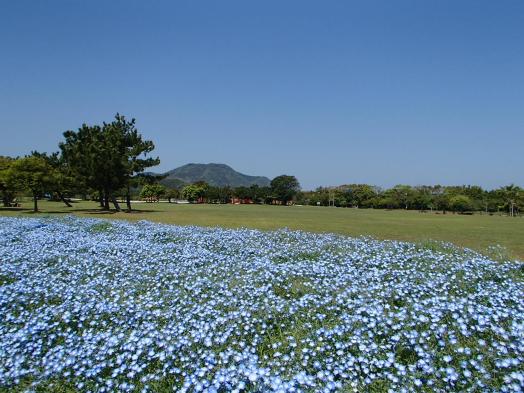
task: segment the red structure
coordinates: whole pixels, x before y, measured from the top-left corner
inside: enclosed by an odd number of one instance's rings
[[[232,198],[231,199],[231,203],[234,204],[252,204],[254,203],[252,199],[250,198],[240,198],[234,197]]]

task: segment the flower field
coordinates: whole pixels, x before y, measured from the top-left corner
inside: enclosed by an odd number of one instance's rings
[[[282,230],[270,232],[168,226],[146,222],[132,223],[73,218],[22,219],[0,217],[0,391],[151,391],[264,392],[369,391],[373,392],[524,391],[524,263],[515,261],[493,261],[471,251],[444,244],[421,245]]]

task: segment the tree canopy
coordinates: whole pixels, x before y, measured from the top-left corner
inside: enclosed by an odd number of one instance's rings
[[[38,197],[50,189],[54,187],[53,169],[43,157],[33,155],[15,160],[9,170],[8,177],[10,182],[11,182],[21,189],[26,189],[30,191],[33,197],[34,206],[33,209],[36,213],[38,210]]]
[[[15,161],[16,160],[10,157],[0,156],[0,194],[1,192],[3,206],[8,207],[10,206],[11,202],[14,198],[17,189],[16,184],[12,181],[14,180],[10,174],[10,168]]]
[[[280,175],[272,180],[270,186],[274,197],[278,200],[284,205],[285,205],[295,197],[300,190],[300,185],[298,181],[295,176],[284,175]]]
[[[124,116],[117,114],[113,122],[100,125],[89,126],[85,124],[76,131],[66,131],[64,135],[65,141],[59,144],[66,169],[73,174],[77,180],[92,190],[97,191],[101,199],[101,203],[105,209],[109,209],[109,201],[112,201],[116,209],[121,210],[115,198],[115,192],[121,189],[126,189],[128,209],[131,209],[129,194],[130,188],[137,176],[144,172],[146,168],[160,164],[159,158],[146,157],[154,148],[153,141],[143,140],[135,125],[135,119],[128,121]]]
[[[158,201],[161,197],[165,195],[167,191],[166,187],[160,184],[145,184],[142,188],[139,196],[149,202],[154,202]]]

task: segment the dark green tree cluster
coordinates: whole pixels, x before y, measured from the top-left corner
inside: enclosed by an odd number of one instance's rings
[[[84,125],[76,131],[66,131],[64,135],[65,141],[59,144],[65,164],[65,169],[87,189],[98,194],[101,205],[104,209],[109,210],[109,202],[112,202],[116,210],[121,210],[116,198],[117,193],[125,190],[127,208],[131,211],[130,194],[131,187],[137,185],[141,175],[146,168],[160,164],[160,159],[146,156],[154,149],[153,141],[143,140],[135,125],[135,119],[129,121],[117,113],[113,122],[105,123],[101,126],[96,125],[92,126]]]
[[[112,122],[91,126],[85,124],[76,131],[65,131],[64,141],[59,144],[60,152],[49,155],[35,152],[28,156],[21,158],[0,157],[0,189],[4,206],[11,206],[18,192],[30,192],[34,201],[34,210],[38,211],[37,198],[47,195],[51,198],[55,196],[71,207],[66,196],[76,194],[97,196],[103,208],[109,210],[111,200],[116,210],[121,210],[115,195],[126,195],[127,210],[131,210],[130,192],[133,187],[138,187],[146,177],[143,173],[145,169],[159,164],[159,159],[147,156],[155,148],[152,141],[144,140],[136,128],[134,119],[128,120],[122,115],[117,114]]]
[[[489,191],[477,186],[420,186],[398,185],[388,189],[383,189],[365,184],[351,184],[328,188],[319,188],[314,191],[300,193],[296,203],[323,206],[414,210],[427,211],[425,210],[449,211],[463,213],[479,211],[488,213],[499,212],[505,212],[512,216],[518,215],[524,208],[524,190],[518,186],[512,185]]]
[[[295,176],[282,175],[273,179],[269,187],[262,187],[257,185],[253,185],[248,187],[242,186],[234,188],[227,186],[221,187],[208,185],[206,182],[199,182],[184,186],[179,193],[181,197],[191,202],[210,203],[230,203],[237,200],[241,203],[276,204],[286,205],[295,199],[300,190],[300,185]]]
[[[27,192],[33,197],[33,210],[38,212],[38,198],[47,193],[51,197],[55,196],[63,201],[67,206],[71,206],[64,196],[64,193],[74,188],[73,180],[62,172],[61,161],[60,157],[56,153],[50,156],[42,153],[32,152],[31,155],[21,158],[0,157],[0,191],[2,194],[3,206],[8,207],[14,204],[16,194],[20,192]]]
[[[1,176],[4,190],[3,197],[5,206],[9,206],[17,190],[23,189],[29,191],[33,197],[34,205],[34,212],[38,211],[38,197],[47,190],[54,188],[55,179],[54,178],[53,168],[49,165],[46,159],[36,155],[33,155],[22,158],[13,160],[9,163],[8,167],[3,170]]]
[[[281,202],[282,205],[286,205],[293,200],[300,190],[300,185],[296,177],[287,175],[282,175],[277,177],[272,180],[270,185],[273,198]]]
[[[13,177],[11,173],[11,167],[15,160],[15,159],[8,157],[0,156],[0,191],[2,199],[2,203],[4,207],[10,207],[13,200],[14,200],[16,192],[16,187],[13,181]]]

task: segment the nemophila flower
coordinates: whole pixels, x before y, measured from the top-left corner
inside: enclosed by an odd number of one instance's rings
[[[117,222],[100,227],[100,221],[84,219],[0,219],[0,389],[16,389],[29,384],[37,390],[59,379],[70,383],[80,391],[225,391],[285,392],[314,391],[365,391],[376,385],[393,392],[421,390],[426,385],[433,391],[524,391],[524,291],[522,262],[493,262],[474,252],[443,245],[441,250],[425,249],[413,244],[286,231],[266,232],[169,226],[144,222],[133,223]]]

